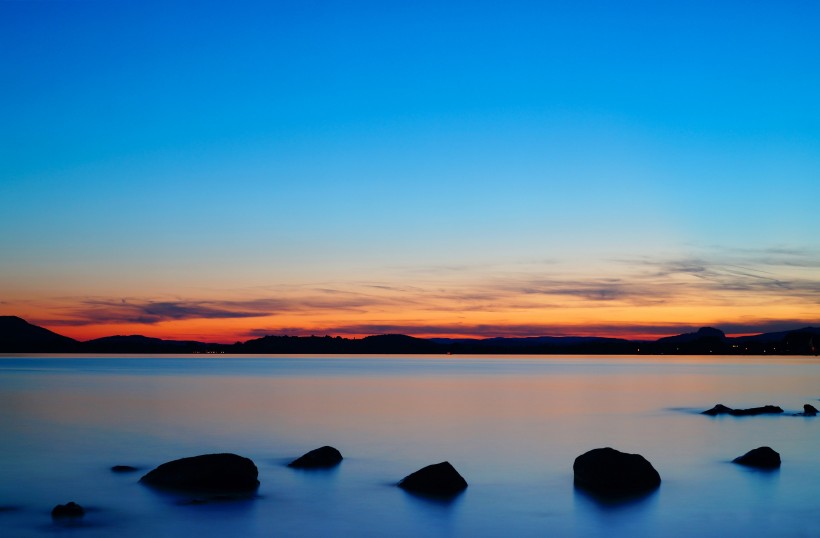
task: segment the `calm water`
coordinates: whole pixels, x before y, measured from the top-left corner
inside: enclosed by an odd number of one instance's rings
[[[820,398],[820,360],[787,358],[573,357],[508,358],[334,357],[105,358],[0,356],[0,535],[14,537],[73,536],[557,536],[721,536],[820,536],[820,417],[707,417],[696,413],[719,402],[738,408],[774,403],[793,413]],[[137,483],[140,475],[166,460],[213,452],[233,452],[252,458],[260,469],[259,495],[251,500],[192,505],[184,498],[155,492]],[[573,489],[572,462],[579,454],[603,445],[644,455],[659,471],[664,482],[656,493],[628,505],[605,505]],[[471,485],[450,504],[410,496],[393,484],[424,465],[449,460]],[[346,459],[333,471],[305,472],[286,468],[286,462],[325,443],[338,447]],[[728,462],[735,457],[765,444],[781,453],[783,468],[774,472],[751,471]],[[80,526],[52,524],[51,507],[72,500],[89,509]],[[115,464],[137,465],[142,472],[120,475],[108,471]]]

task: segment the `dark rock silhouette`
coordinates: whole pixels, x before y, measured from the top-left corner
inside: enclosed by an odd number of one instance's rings
[[[135,472],[139,469],[137,468],[132,466],[126,465],[116,465],[111,467],[111,471],[117,473],[126,473]]]
[[[650,492],[658,488],[661,482],[660,475],[648,461],[642,455],[624,453],[609,447],[592,450],[576,458],[573,467],[575,485],[580,488],[597,494],[609,497],[621,497],[632,496]]]
[[[162,464],[142,477],[140,482],[153,486],[166,489],[217,492],[248,492],[256,489],[259,485],[257,468],[251,459],[228,453],[203,455],[179,459]]]
[[[818,410],[813,406],[809,404],[804,404],[803,408],[803,412],[795,413],[790,416],[805,417],[813,417],[817,416]]]
[[[761,407],[757,407],[744,409],[736,409],[730,408],[722,404],[717,404],[712,408],[701,413],[703,414],[713,416],[728,414],[734,416],[753,416],[765,414],[783,414],[783,409],[778,406],[772,405],[766,405]]]
[[[712,409],[706,410],[701,413],[702,414],[713,416],[724,414],[734,414],[734,409],[728,407],[722,404],[716,404]]]
[[[51,513],[52,518],[58,519],[67,518],[80,518],[84,516],[85,512],[84,508],[73,501],[68,503],[55,506]]]
[[[398,483],[399,487],[407,491],[424,495],[446,497],[455,495],[467,488],[468,484],[450,463],[445,461],[440,463],[427,466],[405,477]]]
[[[329,446],[323,446],[305,454],[288,464],[288,466],[293,468],[308,469],[328,468],[336,466],[341,462],[343,458],[341,454],[336,448]]]
[[[765,469],[770,469],[779,468],[781,464],[780,455],[775,451],[769,447],[760,447],[750,451],[743,455],[734,459],[733,462],[739,464],[747,466]]]

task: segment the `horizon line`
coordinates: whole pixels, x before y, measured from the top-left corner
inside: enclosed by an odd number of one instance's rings
[[[87,342],[104,338],[137,336],[172,341],[194,341],[202,343],[228,345],[247,342],[266,337],[326,338],[360,339],[375,336],[398,335],[427,340],[441,339],[482,341],[498,338],[507,339],[570,338],[604,338],[638,342],[652,342],[666,337],[697,333],[700,329],[709,328],[720,330],[726,338],[737,338],[770,333],[790,332],[813,327],[813,322],[792,320],[791,324],[787,321],[766,323],[757,330],[745,330],[729,332],[721,328],[719,324],[708,324],[697,326],[685,324],[674,324],[642,325],[642,329],[654,329],[658,332],[631,331],[627,330],[618,331],[618,326],[590,325],[603,330],[597,332],[583,331],[576,333],[559,332],[555,333],[536,333],[516,334],[516,329],[504,334],[485,335],[469,331],[458,331],[443,327],[430,331],[431,327],[416,327],[418,332],[400,330],[411,328],[397,324],[393,328],[387,325],[379,327],[386,330],[365,332],[332,330],[287,328],[283,330],[270,330],[258,329],[249,331],[243,335],[246,339],[225,337],[221,338],[204,337],[200,335],[173,335],[158,333],[154,335],[140,332],[120,333],[111,333],[83,339],[67,335],[58,328],[72,326],[67,324],[31,321],[15,314],[2,317],[15,317],[28,323],[80,342]]]

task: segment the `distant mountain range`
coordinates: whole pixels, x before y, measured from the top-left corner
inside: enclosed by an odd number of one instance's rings
[[[695,332],[645,341],[598,337],[552,337],[463,339],[441,338],[426,339],[396,334],[376,335],[363,338],[267,336],[233,344],[222,344],[158,339],[138,335],[106,337],[87,341],[78,341],[29,323],[17,316],[0,316],[0,353],[127,353],[146,354],[174,353],[293,354],[587,354],[671,354],[706,355],[710,354],[735,355],[817,355],[820,344],[820,328],[812,327],[740,337],[728,337],[719,329],[704,327]]]

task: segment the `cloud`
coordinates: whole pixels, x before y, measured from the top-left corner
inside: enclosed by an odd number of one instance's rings
[[[730,294],[742,293],[748,296],[767,297],[776,296],[782,298],[798,299],[816,303],[820,297],[820,278],[806,276],[786,271],[777,271],[770,265],[760,266],[743,265],[722,261],[711,262],[699,259],[645,262],[644,263],[657,269],[656,278],[661,281],[683,276],[695,277],[700,282],[690,282],[687,287],[693,292],[699,292],[717,294]],[[810,267],[820,269],[820,263],[811,265],[807,262],[799,267]]]
[[[809,252],[772,249],[763,251],[728,251],[661,259],[649,258],[606,260],[570,271],[567,266],[556,264],[498,266],[487,272],[472,271],[462,275],[454,266],[414,280],[404,270],[372,280],[329,281],[226,290],[221,298],[84,298],[71,300],[61,320],[47,322],[49,326],[73,326],[107,324],[155,324],[169,321],[211,319],[268,318],[261,322],[248,322],[247,336],[254,337],[270,334],[377,334],[394,332],[431,335],[478,334],[488,336],[516,336],[618,334],[668,335],[697,329],[663,316],[665,306],[686,308],[719,307],[758,309],[763,316],[770,305],[797,305],[804,320],[812,320],[820,303],[820,261]],[[727,319],[723,326],[728,332],[746,333],[794,326],[788,321],[778,325],[765,319]],[[563,315],[567,321],[580,318],[572,309],[584,309],[584,325],[537,323]],[[608,319],[622,320],[627,308],[635,324],[607,324]],[[506,320],[532,319],[534,324],[507,324]],[[486,325],[487,319],[498,319],[501,325]],[[284,321],[280,327],[270,319],[279,316]],[[303,327],[294,327],[296,317],[305,322]],[[608,318],[608,313],[617,310],[622,314]],[[711,310],[710,319],[720,315],[718,310]],[[798,326],[812,322],[794,321]]]
[[[261,315],[259,308],[248,309],[249,304],[237,303],[239,304],[214,303],[203,301],[141,301],[88,299],[81,302],[80,306],[70,310],[70,316],[64,322],[55,324],[78,326],[96,324],[126,323],[131,324],[155,324],[163,321],[197,319],[221,319],[255,317]],[[258,307],[257,300],[249,305]]]
[[[286,290],[280,297],[228,300],[179,299],[175,300],[128,299],[85,298],[74,301],[79,305],[67,307],[65,319],[49,321],[49,325],[60,326],[82,326],[100,324],[143,324],[150,325],[167,321],[206,319],[226,319],[266,317],[289,313],[341,312],[354,313],[365,313],[376,306],[393,304],[397,301],[341,289],[316,288],[304,290]]]

